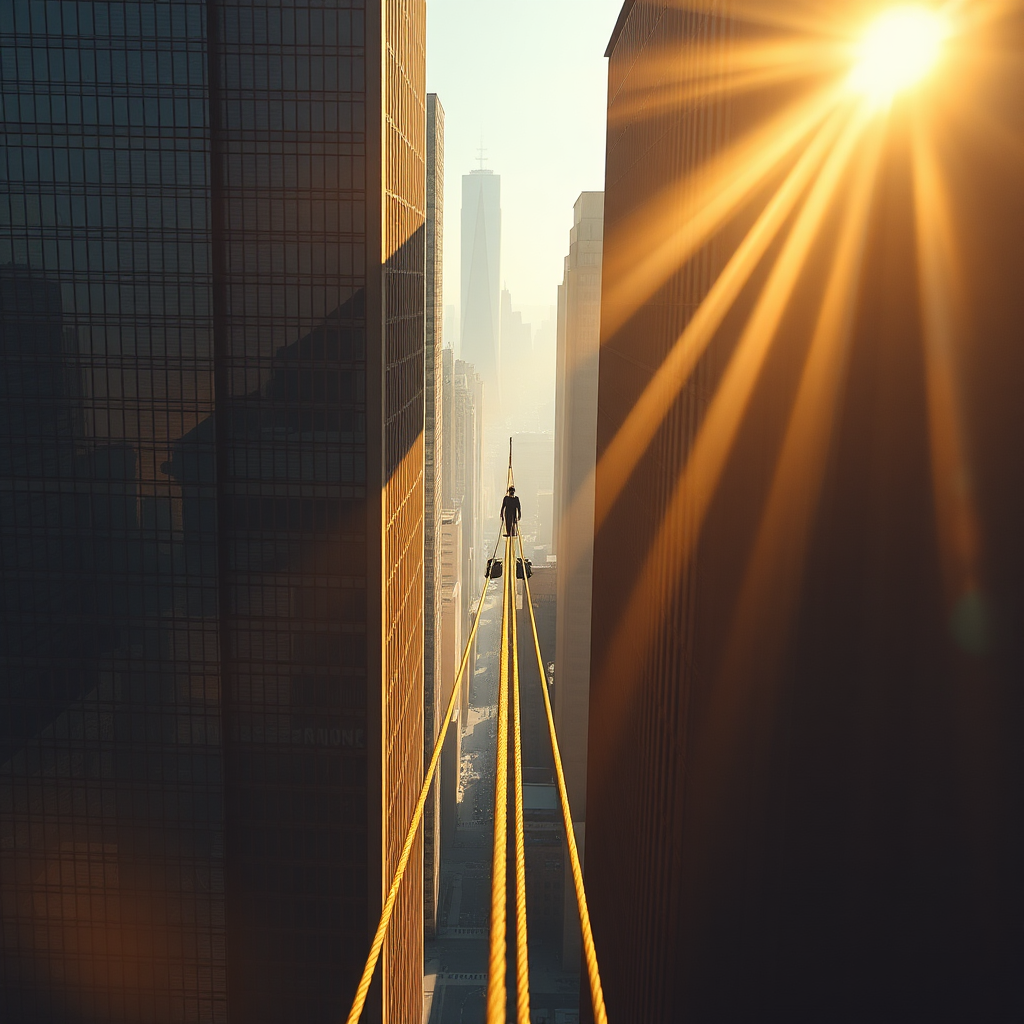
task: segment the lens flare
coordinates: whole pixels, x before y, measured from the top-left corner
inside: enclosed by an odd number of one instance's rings
[[[949,31],[947,19],[935,9],[918,5],[896,6],[886,11],[871,24],[857,49],[857,62],[850,76],[851,87],[865,96],[874,106],[886,106],[898,93],[914,86],[930,72],[938,60]]]

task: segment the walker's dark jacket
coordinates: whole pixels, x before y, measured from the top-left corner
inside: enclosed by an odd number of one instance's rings
[[[501,510],[501,514],[506,522],[513,523],[517,521],[521,518],[521,506],[520,499],[516,496],[510,496],[506,495],[503,499]]]

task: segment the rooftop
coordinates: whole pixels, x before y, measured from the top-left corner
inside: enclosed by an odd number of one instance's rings
[[[623,4],[614,27],[607,47],[604,56],[610,57],[631,10],[635,4],[635,0],[624,0]]]

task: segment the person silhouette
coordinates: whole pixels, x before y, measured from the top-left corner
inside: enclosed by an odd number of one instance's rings
[[[515,486],[508,488],[507,494],[503,499],[500,516],[504,521],[506,537],[515,536],[517,522],[521,519],[521,506],[520,499],[515,496]]]

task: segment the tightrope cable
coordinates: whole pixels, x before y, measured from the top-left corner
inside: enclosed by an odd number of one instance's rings
[[[506,986],[506,968],[507,945],[506,940],[507,860],[508,735],[509,643],[509,583],[513,541],[509,536],[506,540],[503,577],[504,584],[499,662],[499,682],[497,708],[496,764],[494,790],[492,881],[489,964],[486,1011],[486,1024],[506,1024],[507,991]]]
[[[516,601],[517,543],[542,691],[583,940],[583,949],[591,992],[595,1024],[608,1024],[579,856],[538,633],[521,534],[514,520],[506,544],[503,565],[503,586],[497,717],[491,916],[486,1024],[507,1024],[507,871],[509,778],[508,774],[510,695],[511,688],[515,854],[516,933],[516,1024],[530,1024],[529,971],[526,904],[525,839],[522,770],[522,713]],[[346,1024],[358,1024],[386,935],[464,679],[483,611],[492,570],[488,562],[487,576],[446,710],[380,918]],[[512,441],[510,437],[508,483],[513,484]],[[492,557],[493,564],[501,537],[500,529]]]
[[[405,873],[422,816],[465,674],[473,644],[479,625],[487,592],[487,583],[485,582],[470,633],[454,683],[452,692],[420,793],[417,801],[393,878],[346,1024],[357,1024],[361,1016],[374,971],[386,936],[401,883]]]
[[[516,600],[516,572],[511,572],[509,581],[511,629],[510,636],[512,657],[513,731],[514,770],[513,775],[515,818],[516,927],[516,990],[517,1024],[530,1024],[529,971],[527,925],[522,765],[520,675],[519,667]],[[515,562],[513,541],[513,563]]]
[[[584,887],[583,876],[576,843],[572,818],[547,684],[547,677],[543,661],[528,579],[525,570],[525,558],[520,535],[519,540],[519,550],[524,566],[525,604],[528,606],[553,756],[580,921],[584,956],[587,967],[595,1024],[608,1024],[597,959]]]

